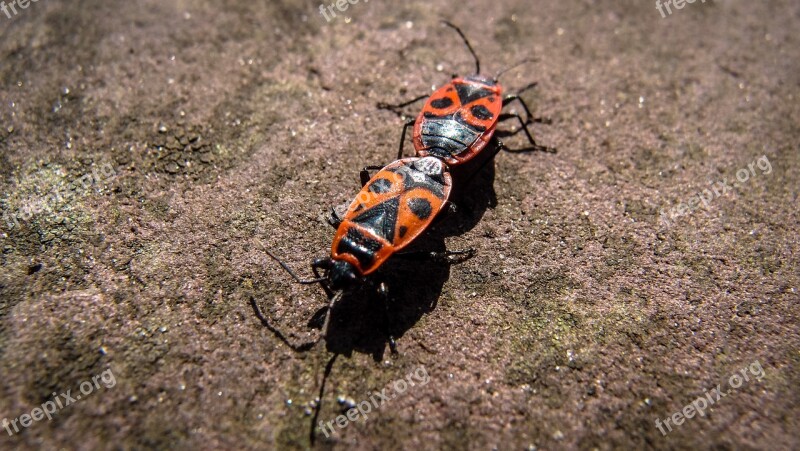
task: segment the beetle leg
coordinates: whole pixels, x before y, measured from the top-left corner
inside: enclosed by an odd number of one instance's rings
[[[364,167],[360,172],[360,180],[363,188],[368,182],[371,178],[369,171],[375,170],[379,170],[383,168],[383,166],[375,165],[370,165]]]
[[[275,256],[272,252],[265,248],[264,251],[282,267],[297,283],[305,285],[319,283],[324,286],[324,278],[319,276],[315,268],[322,267],[326,269],[330,266],[331,262],[330,258],[323,258],[315,260],[312,264],[312,269],[314,270],[315,278],[313,279],[302,279],[285,263]]]
[[[332,315],[334,307],[343,296],[343,290],[338,290],[335,294],[330,300],[327,308],[327,312],[325,318],[321,331],[321,336],[327,339],[330,323],[330,319]]]
[[[393,334],[391,325],[392,325],[391,317],[389,313],[389,300],[388,289],[385,283],[381,282],[378,288],[378,292],[380,295],[383,301],[385,309],[385,323],[387,328],[388,336],[388,341],[389,345],[392,355],[397,355],[397,348],[395,339]]]
[[[547,152],[551,153],[555,153],[556,149],[549,147],[540,145],[536,142],[526,124],[520,115],[515,113],[505,113],[498,116],[498,121],[503,121],[515,118],[519,120],[521,128],[525,133],[532,147],[516,151],[528,151],[530,150]],[[513,132],[507,131],[498,131],[497,134],[500,137],[509,136],[518,133],[519,130]],[[506,148],[504,149],[508,150],[510,149]]]
[[[331,207],[330,210],[327,220],[327,221],[334,229],[338,229],[338,228],[342,221],[342,219],[337,213],[334,207]]]
[[[412,119],[405,123],[402,130],[397,159],[402,159],[403,157],[404,144],[406,135],[408,128],[413,126],[416,120]]]
[[[525,92],[537,86],[539,82],[532,82],[517,91],[516,94],[510,95],[505,98],[507,99],[504,99],[503,106],[505,106],[509,103],[514,100],[514,97],[518,97],[520,96]]]
[[[399,110],[403,108],[426,98],[429,97],[429,94],[424,94],[413,99],[402,103],[393,105],[383,102],[376,103],[378,108],[388,110],[393,112],[399,116],[404,116]]]
[[[319,269],[328,270],[331,266],[333,262],[332,262],[331,258],[318,258],[313,261],[311,265],[313,273],[318,280],[323,280],[327,278],[319,273]],[[320,283],[329,299],[333,296],[333,294],[329,287],[324,283]]]
[[[458,209],[456,205],[456,204],[451,201],[447,200],[446,203],[445,207],[447,214],[451,215],[457,213]]]
[[[533,82],[519,90],[516,94],[508,95],[503,99],[502,106],[505,107],[515,100],[519,102],[522,106],[525,111],[527,116],[526,123],[531,121],[532,115],[525,101],[521,98],[521,94],[528,90],[533,88],[537,86],[538,82]]]

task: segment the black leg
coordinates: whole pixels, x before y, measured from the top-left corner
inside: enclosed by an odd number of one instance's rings
[[[468,186],[471,182],[484,168],[488,164],[493,164],[495,156],[499,153],[501,149],[505,147],[501,141],[497,137],[497,131],[491,140],[497,145],[492,146],[491,143],[486,147],[494,147],[485,151],[491,152],[491,155],[484,159],[478,168],[471,173],[463,185]]]
[[[457,212],[457,206],[453,202],[448,200],[444,204],[442,208],[442,213],[436,216],[432,224],[433,225],[439,224],[442,221],[453,215]]]
[[[338,229],[342,221],[342,219],[337,213],[334,207],[331,207],[327,220],[327,221],[334,229]]]
[[[476,252],[472,247],[464,250],[427,251],[409,251],[396,253],[395,256],[415,260],[428,260],[445,263],[459,263],[468,259],[474,256]]]
[[[394,338],[392,323],[390,314],[389,313],[389,306],[390,306],[388,293],[388,289],[385,283],[381,282],[378,288],[378,293],[380,294],[384,304],[385,310],[385,324],[387,328],[388,334],[388,339],[390,350],[393,355],[397,355],[397,349],[396,342]]]
[[[417,97],[411,100],[404,102],[400,104],[396,104],[394,105],[383,102],[379,102],[376,106],[380,109],[386,109],[393,110],[402,108],[412,104],[428,97],[429,97],[429,94],[425,94]]]
[[[383,166],[374,165],[370,165],[364,167],[360,172],[360,180],[363,188],[368,182],[371,178],[369,171],[375,170],[379,170],[383,168]]]
[[[514,94],[518,97],[522,95],[525,92],[537,86],[539,82],[532,82],[527,85],[516,92],[518,93]],[[507,101],[510,102],[511,100]],[[508,96],[511,97],[513,96]]]
[[[451,201],[447,200],[444,209],[446,213],[446,214],[451,215],[457,213],[458,209],[456,205],[456,204]]]
[[[519,101],[523,107],[526,112],[527,117],[525,121],[526,124],[531,123],[551,124],[552,120],[550,118],[534,117],[533,118],[527,105],[524,101],[520,96],[523,92],[536,86],[538,84],[535,82],[523,88],[516,94],[507,96],[503,101],[503,108],[515,100]]]
[[[525,121],[520,115],[511,113],[501,114],[498,120],[501,121],[514,118],[518,119],[532,147],[529,149],[521,149],[517,151],[527,151],[534,150],[555,153],[556,149],[550,147],[539,145],[534,139],[526,124],[535,123],[550,124],[552,120],[543,118],[534,118],[529,108],[524,100],[519,96],[524,92],[537,86],[537,82],[533,82],[519,90],[516,94],[507,96],[503,101],[503,108],[514,101],[518,101],[522,106],[526,114]],[[500,132],[498,136],[509,136],[509,133]],[[500,143],[501,147],[508,151],[512,151]]]
[[[319,278],[318,269],[324,269],[326,270],[330,268],[333,262],[330,258],[319,258],[314,260],[311,264],[312,270],[317,278]]]
[[[403,116],[403,114],[400,110],[405,107],[424,99],[428,98],[430,94],[426,94],[417,97],[409,101],[398,104],[389,104],[384,102],[380,102],[376,105],[379,109],[383,109],[391,111],[399,116]]]
[[[539,82],[533,82],[522,88],[515,94],[510,95],[503,99],[502,107],[505,107],[515,100],[519,102],[522,106],[526,113],[526,118],[525,123],[529,123],[532,119],[532,115],[525,101],[521,98],[521,94],[537,86]]]
[[[327,280],[327,276],[319,274],[319,269],[328,270],[331,266],[333,262],[330,258],[320,258],[313,261],[311,265],[312,270],[317,280],[321,280],[323,281]],[[333,295],[333,293],[327,285],[326,283],[320,283],[328,298],[330,299]]]
[[[530,118],[523,123],[527,124],[531,124],[533,123],[546,125],[550,125],[553,123],[551,118],[547,117],[533,117],[535,118]],[[498,121],[503,120],[513,119],[515,115],[508,113],[503,113],[498,119]],[[515,135],[518,131],[511,133]]]
[[[342,297],[344,292],[340,290],[331,298],[328,305],[327,312],[321,331],[321,337],[327,338],[330,325],[330,320],[335,306]]]
[[[523,108],[526,113],[526,118],[525,122],[531,121],[532,115],[527,105],[521,97],[517,94],[515,95],[510,95],[506,97],[503,101],[503,107],[507,106],[512,102],[516,100],[521,104]]]
[[[518,133],[520,129],[524,131],[530,143],[535,144],[535,142],[525,122],[519,114],[513,113],[502,113],[498,118],[498,122],[505,121],[511,119],[517,119],[520,124],[520,128],[516,131],[512,132],[502,131],[498,131],[500,137],[507,136]]]
[[[522,149],[525,151],[531,150],[542,151],[551,153],[555,153],[556,149],[540,145],[535,141],[526,124],[523,120],[521,116],[515,113],[505,113],[498,116],[498,121],[503,121],[515,118],[519,120],[521,128],[525,133],[532,147],[528,149]],[[499,131],[497,132],[498,136],[502,137],[515,134],[520,130],[513,132]]]
[[[404,124],[401,136],[398,153],[397,158],[398,160],[403,158],[404,144],[406,135],[408,128],[413,126],[417,120],[413,119],[408,121]]]

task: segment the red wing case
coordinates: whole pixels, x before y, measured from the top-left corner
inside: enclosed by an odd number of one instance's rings
[[[362,189],[350,206],[338,229],[333,241],[331,252],[332,258],[349,262],[364,276],[373,272],[394,253],[405,247],[429,227],[444,206],[450,194],[452,183],[447,166],[439,159],[432,157],[419,158],[407,158],[393,162],[376,173]]]

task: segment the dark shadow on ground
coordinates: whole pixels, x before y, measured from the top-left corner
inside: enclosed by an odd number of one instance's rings
[[[438,261],[422,260],[411,260],[395,256],[386,262],[383,267],[372,276],[367,284],[345,296],[332,313],[326,345],[328,351],[349,356],[354,351],[372,355],[376,362],[384,358],[390,334],[395,337],[401,349],[403,335],[419,321],[423,315],[435,309],[443,287],[450,275],[450,264]],[[494,164],[490,161],[471,180],[457,179],[451,200],[457,205],[457,210],[451,214],[444,213],[431,229],[406,250],[410,251],[445,251],[445,237],[460,235],[467,232],[478,224],[487,209],[496,205],[496,195],[494,189]],[[385,283],[389,291],[388,316],[384,311],[386,307],[376,290],[381,282]],[[310,325],[320,327],[324,308],[319,311]],[[458,182],[466,182],[464,188],[458,190]],[[385,324],[387,315],[391,324]]]
[[[328,335],[325,339],[326,349],[331,353],[351,356],[354,351],[371,355],[376,362],[382,361],[385,355],[390,336],[396,339],[401,349],[403,344],[402,338],[423,316],[436,308],[443,287],[450,275],[450,264],[459,264],[423,259],[410,259],[394,256],[387,261],[365,284],[345,294],[330,313],[327,306],[321,307],[308,320],[306,327],[321,330],[326,314],[331,314]],[[452,213],[444,212],[429,230],[404,251],[429,251],[440,252],[446,250],[445,238],[467,233],[479,223],[487,209],[498,205],[494,188],[495,170],[494,157],[497,152],[497,143],[494,139],[485,151],[483,160],[477,160],[452,170],[454,188],[449,200],[456,205],[456,211]],[[389,301],[387,306],[377,291],[382,282],[388,287]]]

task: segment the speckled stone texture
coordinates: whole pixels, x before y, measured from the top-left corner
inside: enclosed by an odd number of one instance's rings
[[[334,422],[335,433],[316,432],[316,449],[795,449],[799,447],[798,202],[800,116],[799,3],[795,1],[697,1],[662,17],[652,1],[361,1],[328,22],[312,1],[157,1],[41,0],[0,19],[0,249],[0,419],[17,420],[70,389],[73,397],[96,377],[91,393],[11,435],[0,429],[0,449],[303,449],[312,447],[308,436],[326,364],[334,355],[316,422]],[[552,118],[552,125],[533,125],[538,140],[559,153],[503,153],[461,193],[458,212],[442,221],[417,245],[417,249],[476,249],[476,257],[450,266],[432,262],[391,262],[372,280],[387,282],[399,356],[389,354],[382,305],[370,284],[346,297],[333,313],[329,338],[303,354],[292,351],[256,319],[251,299],[292,342],[316,339],[325,295],[318,286],[297,286],[265,252],[268,248],[306,278],[310,260],[328,255],[332,234],[324,214],[357,194],[361,166],[392,162],[404,119],[376,108],[376,103],[408,100],[473,69],[471,58],[455,33],[438,22],[442,17],[462,26],[490,75],[527,57],[539,59],[501,77],[509,92],[539,81],[524,97],[537,115]],[[340,429],[335,418],[420,368],[430,377]],[[690,418],[675,415],[719,386],[727,395]],[[522,134],[504,140],[512,148],[526,145]]]

